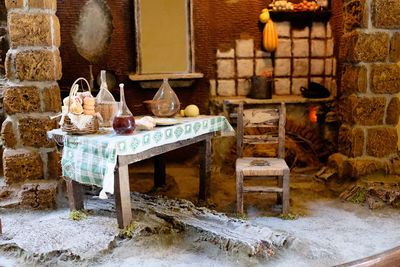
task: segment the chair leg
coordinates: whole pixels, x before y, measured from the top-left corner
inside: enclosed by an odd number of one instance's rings
[[[288,214],[289,212],[289,208],[290,190],[290,171],[288,170],[284,170],[283,179],[283,214]]]
[[[283,176],[278,176],[277,179],[277,185],[279,188],[283,188]],[[282,204],[283,194],[281,193],[277,193],[277,204]]]
[[[240,171],[236,171],[236,212],[239,214],[243,214],[243,173]]]

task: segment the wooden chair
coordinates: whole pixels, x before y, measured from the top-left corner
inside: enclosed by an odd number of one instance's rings
[[[243,193],[253,192],[264,193],[278,193],[278,203],[282,205],[282,213],[286,215],[289,211],[289,191],[290,171],[284,159],[285,153],[285,134],[286,108],[283,102],[278,109],[248,109],[244,110],[242,102],[238,107],[237,124],[237,152],[238,158],[236,162],[236,182],[237,204],[237,212],[243,214]],[[242,157],[243,151],[243,144],[267,144],[278,143],[278,149],[277,158],[257,157]],[[253,186],[243,186],[243,181],[247,178],[272,178],[277,179],[277,187]],[[263,135],[244,135],[244,128],[253,128],[255,127],[265,128],[274,127],[278,129],[278,135],[265,134]]]

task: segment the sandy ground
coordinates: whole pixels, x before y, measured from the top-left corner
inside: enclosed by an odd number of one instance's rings
[[[138,239],[123,239],[113,243],[116,227],[115,214],[97,214],[89,219],[81,222],[68,222],[69,228],[57,227],[57,223],[64,222],[69,213],[67,208],[46,212],[0,211],[5,234],[21,235],[20,240],[26,240],[39,252],[47,247],[44,238],[57,239],[60,247],[52,249],[74,249],[90,260],[78,262],[80,266],[255,266],[331,266],[375,254],[399,245],[400,235],[400,211],[389,208],[377,211],[371,211],[366,207],[351,203],[344,203],[336,199],[336,194],[323,183],[314,181],[311,173],[292,173],[291,188],[291,212],[300,215],[297,220],[283,220],[277,217],[266,216],[279,214],[274,208],[274,197],[246,197],[245,200],[249,223],[267,226],[273,229],[289,232],[296,238],[290,246],[276,254],[269,262],[260,262],[254,259],[233,257],[220,250],[195,247],[183,234],[152,235]],[[195,202],[198,189],[197,169],[169,163],[167,171],[167,186],[153,193],[166,195],[171,198],[184,198]],[[212,188],[212,201],[207,204],[219,211],[234,215],[235,188],[233,175],[229,169],[213,173]],[[131,168],[131,186],[133,190],[152,193],[152,163],[145,162]],[[3,250],[0,253],[0,266],[32,266],[34,262],[25,255],[16,255]],[[76,265],[72,258],[59,261],[48,261],[44,263],[56,263],[60,266],[69,266]],[[32,245],[32,239],[38,242]]]

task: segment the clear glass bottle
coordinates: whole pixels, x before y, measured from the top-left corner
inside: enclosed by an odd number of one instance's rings
[[[124,95],[124,84],[121,83],[119,86],[120,86],[120,100],[118,113],[116,115],[113,120],[113,128],[116,133],[122,135],[126,135],[131,134],[134,132],[135,126],[135,120],[133,116],[126,103]]]
[[[113,122],[113,119],[116,114],[118,110],[119,103],[115,101],[114,97],[113,96],[108,89],[108,87],[106,77],[106,72],[105,70],[101,70],[101,81],[100,90],[96,97],[96,112],[99,112],[103,119],[103,121],[101,124],[102,127],[111,127]]]
[[[180,104],[179,100],[177,96],[170,86],[167,78],[164,78],[163,82],[161,86],[155,95],[152,101],[151,107],[152,111],[153,114],[158,117],[170,117],[174,115],[178,112],[180,108]]]

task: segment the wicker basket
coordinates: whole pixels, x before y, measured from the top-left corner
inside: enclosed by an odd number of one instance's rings
[[[91,121],[88,123],[84,129],[80,129],[73,124],[72,125],[71,120],[68,115],[70,110],[71,101],[71,97],[75,96],[76,92],[73,89],[78,82],[82,80],[86,83],[89,93],[91,90],[90,86],[87,80],[83,78],[78,78],[73,84],[70,91],[68,105],[68,112],[66,116],[65,114],[64,121],[64,122],[62,126],[62,131],[73,134],[91,134],[96,133],[99,129],[99,124],[98,119],[96,115],[92,115]],[[86,115],[84,116],[88,116],[90,115]]]

